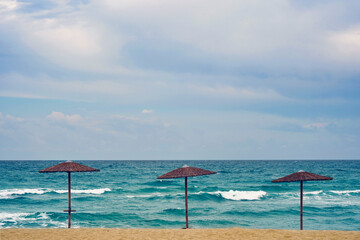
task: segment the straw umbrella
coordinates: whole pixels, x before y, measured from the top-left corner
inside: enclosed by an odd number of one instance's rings
[[[68,228],[71,228],[71,212],[75,212],[76,211],[71,209],[71,172],[89,172],[100,171],[100,170],[76,163],[75,162],[67,161],[39,171],[41,173],[63,172],[68,172],[68,210],[64,210],[64,212],[68,212]]]
[[[157,179],[162,179],[181,178],[185,178],[185,202],[186,222],[186,229],[189,228],[188,217],[188,202],[187,183],[187,178],[190,177],[200,176],[203,175],[216,174],[216,172],[211,171],[202,169],[200,168],[190,167],[186,165],[182,167],[169,172],[161,176],[157,177]]]
[[[327,180],[331,180],[334,178],[318,175],[313,173],[307,172],[300,170],[300,171],[272,181],[273,183],[286,182],[293,182],[300,181],[300,230],[303,230],[303,181],[316,181]]]

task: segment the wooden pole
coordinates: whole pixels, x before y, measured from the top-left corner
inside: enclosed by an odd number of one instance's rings
[[[300,230],[303,230],[303,181],[300,181]]]
[[[68,228],[71,228],[71,174],[72,173],[68,172]]]
[[[188,219],[188,200],[187,185],[187,177],[185,177],[185,203],[186,219],[186,229],[189,228]]]

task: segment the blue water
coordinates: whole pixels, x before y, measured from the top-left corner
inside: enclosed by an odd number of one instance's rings
[[[185,226],[184,199],[184,179],[156,180],[158,176],[185,165],[202,168],[218,172],[218,174],[189,178],[189,219],[191,228],[216,228],[235,227],[256,228],[299,229],[299,183],[271,183],[271,180],[302,170],[333,177],[333,181],[304,182],[304,229],[333,230],[360,230],[360,161],[75,161],[82,164],[100,169],[100,172],[80,173],[72,173],[72,207],[78,212],[72,213],[72,227],[138,228],[180,228]],[[39,173],[38,171],[61,162],[59,161],[0,161],[0,228],[67,228],[67,214],[62,211],[67,208],[67,173]]]

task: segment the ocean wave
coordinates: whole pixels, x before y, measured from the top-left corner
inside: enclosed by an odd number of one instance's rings
[[[231,190],[227,191],[217,191],[209,194],[219,195],[223,198],[225,199],[237,201],[244,200],[259,200],[264,197],[267,193],[264,191],[246,191]]]
[[[353,194],[360,193],[360,190],[330,190],[326,191],[320,190],[318,191],[304,191],[303,194],[306,195],[318,195],[323,196],[336,194],[334,195],[348,195]],[[301,194],[298,192],[288,192],[286,193],[280,193],[280,195],[289,195],[298,196]]]
[[[171,215],[180,216],[184,215],[185,209],[179,208],[169,208],[164,210],[159,214]]]
[[[41,195],[44,194],[48,193],[52,193],[52,192],[61,194],[69,192],[66,190],[59,190],[47,189],[39,188],[37,189],[8,189],[0,190],[0,199],[9,199],[14,198],[20,195],[33,194]],[[98,189],[78,190],[71,190],[72,193],[79,194],[93,194],[98,195],[112,190],[109,188],[101,188],[103,189]]]
[[[333,207],[339,206],[341,207],[358,205],[360,203],[359,200],[360,190],[319,190],[321,191],[316,191],[304,192],[304,197],[303,195],[305,201],[309,201],[315,205],[329,205]],[[273,193],[269,194],[268,199],[274,199],[282,201],[285,200],[298,200],[300,197],[300,192],[289,192],[285,193]]]
[[[271,216],[290,215],[298,215],[298,210],[285,208],[287,209],[276,209],[260,211],[250,211],[246,210],[242,211],[236,210],[229,210],[221,213],[223,214],[230,215],[247,217],[245,216],[253,217],[251,216],[262,217]]]
[[[109,191],[111,191],[111,189],[109,188],[104,188],[100,189],[96,189],[80,190],[71,190],[71,193],[82,194],[92,194],[99,195]],[[69,190],[54,190],[51,192],[55,192],[60,194],[65,193],[69,192],[67,191]]]
[[[339,191],[334,190],[330,191],[330,192],[341,195],[342,194],[358,193],[360,193],[360,190],[347,190]]]
[[[170,194],[165,194],[157,192],[149,194],[142,194],[130,195],[126,195],[127,198],[150,198],[167,197],[172,197],[180,195],[185,195],[183,194],[178,193]]]
[[[286,192],[291,190],[294,188],[284,185],[278,185],[275,184],[271,185],[262,185],[260,189],[265,191],[274,192]]]
[[[119,219],[134,219],[138,220],[142,219],[142,217],[135,213],[128,213],[110,212],[83,212],[75,214],[74,214],[73,218],[80,222],[86,221],[87,222],[95,222],[107,220],[108,221],[119,221]]]
[[[31,213],[3,213],[3,211],[0,215],[0,222],[4,223],[5,222],[16,222],[20,220],[25,220],[26,218],[24,217],[31,215]]]
[[[148,181],[150,182],[141,183],[140,185],[152,186],[156,187],[161,186],[170,186],[168,185],[176,186],[183,185],[183,182],[181,185],[179,181],[174,181],[164,180],[160,179],[162,180]]]
[[[304,192],[304,195],[317,195],[325,192],[322,191],[324,190],[320,190],[320,191]]]
[[[35,224],[39,224],[43,227],[63,227],[67,226],[66,222],[53,220],[46,212],[26,213],[25,212],[19,213],[13,213],[1,212],[0,215],[0,228],[26,227],[30,227],[34,225]]]
[[[13,198],[17,195],[34,194],[43,194],[49,192],[49,190],[45,189],[6,189],[4,190],[0,190],[0,199],[4,199]]]
[[[148,187],[146,188],[142,188],[137,190],[137,192],[144,193],[160,192],[164,192],[165,190],[165,192],[169,191],[168,187]]]
[[[295,192],[290,191],[288,192],[280,192],[270,193],[268,196],[269,199],[299,199],[300,196],[300,192],[299,191]],[[315,191],[303,192],[303,195],[304,199],[317,199],[319,200],[329,196],[323,191],[321,190],[319,191]]]
[[[205,200],[220,201],[225,199],[237,201],[242,200],[244,201],[249,200],[259,200],[263,198],[267,193],[263,191],[244,191],[230,190],[228,191],[202,192],[204,191],[193,193],[189,193],[189,198],[200,201]],[[170,193],[165,194],[158,192],[148,194],[142,194],[126,195],[127,198],[147,198],[151,199],[156,198],[165,198],[184,197],[184,192]]]

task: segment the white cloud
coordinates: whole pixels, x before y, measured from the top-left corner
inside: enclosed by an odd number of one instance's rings
[[[20,4],[15,0],[1,0],[0,3],[0,12],[3,12],[12,11],[19,7]]]
[[[6,115],[6,119],[10,120],[11,121],[18,122],[22,122],[25,120],[23,118],[15,117],[11,115]]]
[[[19,123],[24,121],[24,118],[15,117],[11,115],[8,114],[4,116],[2,112],[0,112],[0,120],[13,122],[17,122]]]
[[[327,127],[330,123],[326,122],[314,122],[316,123],[312,123],[304,125],[303,127],[307,129],[315,129],[317,130],[322,129]]]
[[[332,50],[330,55],[335,62],[340,62],[345,63],[349,65],[354,65],[359,66],[360,62],[360,25],[354,26],[349,29],[341,30],[343,31],[334,32],[330,35],[328,39],[329,47]]]
[[[89,57],[96,56],[101,50],[100,45],[97,41],[97,34],[92,32],[89,26],[79,23],[75,23],[71,25],[66,25],[53,19],[51,20],[44,20],[41,22],[32,23],[39,28],[31,30],[35,31],[28,35],[34,39],[33,40],[29,39],[26,40],[36,48],[37,52],[49,57],[54,60],[53,57],[58,57],[62,59],[68,59],[67,55],[74,57],[85,59]],[[46,47],[43,50],[40,46]],[[54,56],[48,55],[53,54]]]
[[[79,114],[69,115],[65,115],[61,112],[52,112],[51,114],[46,117],[48,119],[52,121],[59,122],[64,122],[71,125],[76,125],[80,123],[83,119]]]
[[[143,109],[142,112],[144,114],[152,114],[153,112],[153,110]]]

